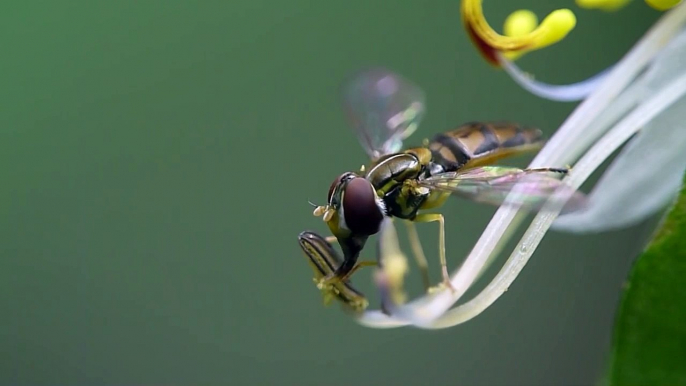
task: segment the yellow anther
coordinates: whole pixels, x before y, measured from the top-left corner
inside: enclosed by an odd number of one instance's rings
[[[574,28],[576,21],[574,14],[568,9],[557,10],[548,15],[540,25],[536,25],[536,17],[528,11],[516,11],[506,23],[506,30],[505,35],[501,35],[491,28],[483,15],[482,0],[463,0],[461,10],[464,24],[475,44],[487,61],[495,65],[499,65],[496,55],[497,52],[502,52],[511,57],[520,56],[524,53],[545,47],[561,40]]]
[[[606,11],[615,11],[623,7],[631,1],[629,0],[576,0],[576,4],[581,8],[594,9],[600,9]]]
[[[536,41],[536,49],[543,48],[558,42],[564,38],[576,25],[576,18],[572,11],[567,9],[562,9],[554,11],[545,18],[538,28],[547,31]]]
[[[526,10],[518,10],[509,15],[504,24],[504,34],[511,37],[522,36],[534,31],[538,26],[538,18],[532,11]]]
[[[507,36],[521,36],[529,33],[537,29],[547,31],[531,47],[516,51],[504,52],[504,56],[511,60],[515,60],[528,52],[546,47],[558,42],[564,38],[576,26],[576,18],[570,10],[562,9],[553,12],[545,18],[539,26],[537,23],[537,19],[533,12],[526,10],[520,10],[513,13],[506,19],[504,26],[504,31]]]
[[[646,3],[653,8],[658,10],[663,11],[667,10],[677,5],[683,1],[681,0],[645,0]]]
[[[505,35],[511,37],[524,36],[535,30],[538,26],[538,18],[532,11],[526,10],[518,10],[508,16],[504,24],[503,30]],[[515,60],[528,51],[526,50],[522,50],[516,51],[503,52],[504,56],[510,60]]]
[[[615,11],[621,9],[631,1],[629,0],[576,0],[576,4],[580,7],[590,9],[600,9],[606,11]],[[683,1],[681,0],[645,0],[646,4],[657,10],[665,11],[677,5]]]

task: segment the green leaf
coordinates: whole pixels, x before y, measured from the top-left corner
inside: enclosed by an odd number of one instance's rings
[[[630,274],[615,325],[612,359],[606,380],[611,385],[686,385],[686,187],[681,190],[680,196],[649,246],[637,260]]]

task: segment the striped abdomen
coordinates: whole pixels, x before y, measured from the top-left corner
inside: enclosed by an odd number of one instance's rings
[[[466,167],[467,168],[491,164],[498,159],[521,153],[540,149],[544,142],[541,131],[534,128],[524,128],[517,124],[506,122],[473,122],[462,125],[457,129],[437,135],[429,142],[429,148],[432,152],[433,162],[442,166],[447,171],[454,171]]]

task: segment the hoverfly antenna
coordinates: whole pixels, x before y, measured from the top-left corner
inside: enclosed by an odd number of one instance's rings
[[[320,206],[315,204],[309,200],[307,201],[312,207],[316,208]]]

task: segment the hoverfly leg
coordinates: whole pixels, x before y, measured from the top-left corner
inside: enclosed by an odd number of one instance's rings
[[[342,259],[336,252],[332,246],[324,240],[324,237],[312,232],[306,231],[299,234],[299,243],[301,248],[313,269],[314,275],[313,281],[317,284],[321,292],[324,304],[328,305],[335,299],[339,300],[347,308],[357,312],[363,311],[368,306],[368,302],[364,295],[356,289],[349,283],[342,282],[329,285],[325,285],[319,286],[320,281],[325,277],[334,273],[336,268],[341,264]]]
[[[445,235],[444,216],[440,214],[419,214],[411,221],[416,222],[422,222],[426,223],[431,222],[439,222],[439,255],[443,280],[442,284],[454,292],[455,290],[451,283],[449,273],[447,267],[447,262],[445,248]]]
[[[354,273],[361,268],[369,266],[376,266],[379,264],[377,262],[369,261],[363,261],[357,263],[348,273],[343,276],[336,276],[334,272],[327,275],[318,280],[317,285],[318,288],[321,289],[334,284],[342,283],[348,280],[352,275]]]
[[[378,263],[373,261],[363,261],[358,263],[351,269],[352,270],[340,279],[341,282],[344,282],[348,280],[352,274],[361,268],[365,267],[376,266],[378,265]]]
[[[337,242],[337,238],[334,236],[328,236],[326,237],[325,238],[326,242],[331,243]]]
[[[332,272],[327,275],[320,278],[317,282],[317,286],[320,290],[328,286],[331,286],[342,282],[341,277],[336,275],[335,276],[335,272]]]
[[[430,280],[428,268],[428,262],[426,258],[415,226],[412,221],[404,221],[414,258],[417,264],[421,274],[424,287],[427,292],[429,291],[430,287]]]

